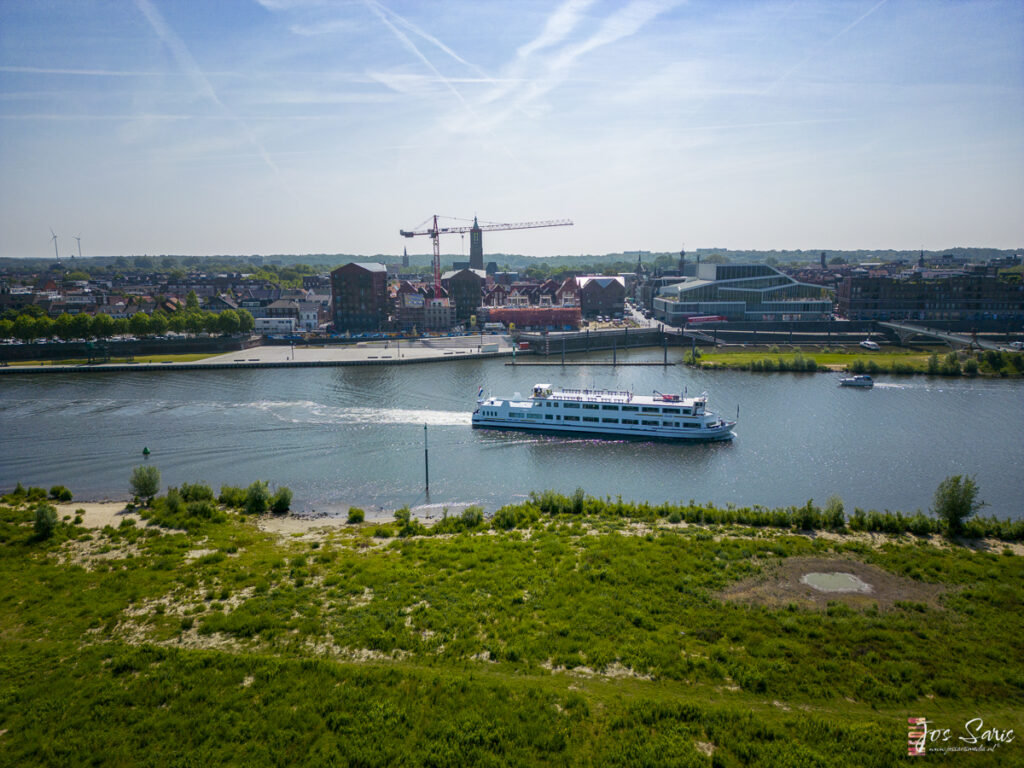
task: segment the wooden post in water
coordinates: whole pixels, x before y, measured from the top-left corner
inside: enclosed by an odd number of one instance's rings
[[[565,355],[566,341],[564,333],[561,340],[562,341],[561,348],[561,362],[564,367],[565,361]]]
[[[663,341],[663,365],[667,367],[667,335],[663,331],[662,335]]]
[[[614,338],[612,339],[613,343],[613,365],[617,364],[616,363],[617,344],[617,340]]]
[[[425,493],[429,496],[429,465],[428,442],[427,424],[424,424],[424,446],[425,468]]]

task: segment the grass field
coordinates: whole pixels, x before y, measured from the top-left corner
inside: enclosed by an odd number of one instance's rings
[[[700,351],[696,364],[701,368],[751,370],[760,372],[783,371],[811,372],[830,371],[847,371],[857,373],[925,374],[954,376],[965,375],[983,375],[1007,377],[1019,377],[1024,371],[1024,356],[1020,353],[994,352],[973,353],[915,347],[884,347],[878,351],[869,351],[859,347],[847,348],[772,346],[768,347],[722,348]]]
[[[212,357],[221,353],[195,353],[189,354],[142,355],[133,357],[112,357],[101,362],[114,364],[139,363],[192,362]],[[64,365],[87,365],[90,361],[86,358],[70,358],[66,359],[39,361],[18,361],[8,363],[13,366]]]
[[[892,537],[852,532],[810,536],[746,526],[673,524],[654,509],[588,501],[578,514],[549,514],[538,498],[486,521],[472,514],[444,520],[432,532],[405,518],[388,525],[357,525],[282,537],[261,531],[251,517],[199,504],[171,519],[159,499],[151,518],[191,530],[157,527],[128,515],[117,528],[89,529],[65,518],[48,539],[34,533],[32,505],[0,506],[0,765],[499,765],[856,766],[901,764],[906,758],[907,718],[922,716],[959,734],[969,719],[983,716],[986,728],[1019,729],[1024,715],[1024,615],[1020,591],[1024,569],[1019,543],[953,547],[934,537]],[[791,578],[803,562],[877,575],[878,594],[809,598]],[[993,755],[931,753],[928,764],[993,765]],[[1024,765],[1022,741],[994,745],[1000,765]]]

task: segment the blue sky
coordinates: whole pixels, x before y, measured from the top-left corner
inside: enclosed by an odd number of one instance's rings
[[[0,256],[48,256],[52,226],[62,257],[74,253],[78,234],[84,255],[151,254],[391,253],[428,251],[429,240],[398,237],[433,214],[498,222],[572,218],[576,226],[487,234],[485,251],[540,255],[707,248],[806,249],[1024,247],[1024,4],[1020,0],[783,2],[701,1],[430,2],[299,0],[212,0],[202,3],[161,0],[0,0]],[[468,253],[468,241],[452,236],[442,243],[443,252]]]

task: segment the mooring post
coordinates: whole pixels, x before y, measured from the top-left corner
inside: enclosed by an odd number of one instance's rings
[[[565,361],[565,357],[566,341],[564,333],[561,340],[562,341],[561,348],[561,362],[564,367]]]
[[[617,344],[617,340],[613,338],[613,365],[617,364],[616,363]]]
[[[424,424],[424,446],[425,468],[425,493],[429,495],[429,465],[428,442],[428,437],[427,424]]]
[[[667,335],[663,333],[662,335],[663,341],[663,365],[667,367]]]

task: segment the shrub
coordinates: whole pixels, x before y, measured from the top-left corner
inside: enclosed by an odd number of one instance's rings
[[[967,375],[972,376],[977,375],[979,368],[979,364],[976,358],[970,358],[964,362],[964,371]]]
[[[149,503],[156,496],[159,491],[160,483],[160,471],[153,465],[140,465],[133,469],[130,481],[131,488],[134,495],[145,500]]]
[[[349,524],[356,524],[364,522],[365,518],[365,513],[363,509],[356,507],[350,507],[348,511],[347,522]]]
[[[43,502],[38,504],[35,509],[34,518],[34,529],[36,536],[40,539],[47,539],[51,537],[57,525],[58,520],[56,508],[47,503]]]
[[[193,484],[183,483],[180,488],[180,493],[185,502],[214,501],[214,495],[212,489],[207,485],[203,483],[199,483]]]
[[[245,507],[246,501],[246,491],[240,487],[221,485],[218,501],[222,505],[237,509],[241,509]]]
[[[246,491],[246,496],[244,506],[246,512],[252,514],[261,514],[267,511],[270,503],[270,494],[267,481],[255,481],[250,485]]]
[[[271,499],[270,506],[271,512],[275,514],[284,514],[289,511],[292,498],[292,491],[287,487],[281,487],[276,492]]]
[[[927,368],[927,373],[930,375],[938,375],[940,372],[940,363],[937,353],[933,353],[928,359]]]
[[[963,529],[965,520],[976,513],[984,503],[977,500],[978,488],[975,480],[971,477],[965,477],[961,475],[954,475],[943,480],[936,490],[934,498],[932,511],[944,524],[949,535],[958,535]]]
[[[484,516],[482,507],[478,505],[470,505],[463,510],[460,517],[461,524],[467,529],[473,529],[479,527],[483,522]]]
[[[56,485],[51,488],[49,494],[51,499],[62,502],[70,502],[73,497],[71,491],[62,485]]]

